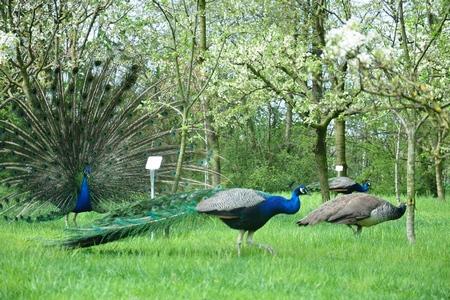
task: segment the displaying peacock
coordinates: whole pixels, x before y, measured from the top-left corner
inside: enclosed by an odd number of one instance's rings
[[[328,183],[329,181],[329,190],[338,193],[349,194],[355,192],[368,192],[370,185],[370,181],[364,181],[361,185],[348,177],[341,176],[337,177],[329,178]],[[319,191],[320,189],[319,183],[313,183],[309,185],[308,184],[307,188],[312,191]]]
[[[326,222],[338,224],[347,224],[353,231],[352,225],[356,226],[355,234],[359,235],[362,231],[362,227],[369,227],[386,221],[399,219],[405,213],[406,207],[404,202],[397,207],[384,200],[374,196],[362,193],[355,193],[353,194],[343,195],[331,201],[328,201],[296,223],[300,226],[314,225],[321,222]]]
[[[128,208],[124,208],[110,213],[91,227],[70,230],[72,235],[60,243],[67,248],[87,247],[102,244],[166,227],[189,217],[197,216],[201,213],[216,216],[231,228],[239,230],[237,245],[238,256],[241,252],[241,246],[244,235],[247,231],[247,243],[264,249],[271,253],[275,252],[270,246],[254,243],[253,234],[274,216],[281,213],[293,214],[299,211],[301,203],[299,196],[307,192],[306,188],[302,185],[293,190],[290,199],[250,189],[237,188],[225,189],[218,188],[194,191],[160,196],[152,200],[145,200],[138,202]]]
[[[77,199],[76,197],[75,207],[72,211],[74,215],[73,221],[75,226],[77,226],[76,219],[78,213],[92,211],[92,205],[90,197],[90,193],[89,189],[88,178],[91,172],[91,166],[86,166],[83,171],[82,180],[81,178],[81,183],[78,184],[80,187],[77,193]],[[66,229],[69,226],[69,221],[68,223],[69,214],[67,214],[65,220]]]
[[[164,105],[151,104],[152,110],[143,109],[143,101],[151,102],[155,95],[149,94],[156,89],[154,85],[144,88],[137,83],[139,67],[135,66],[127,68],[113,66],[112,59],[105,62],[96,61],[83,68],[73,68],[68,71],[59,66],[47,74],[47,81],[42,76],[33,79],[22,97],[12,97],[0,104],[0,109],[7,109],[11,118],[0,120],[0,185],[8,187],[8,192],[0,198],[0,212],[6,219],[34,221],[51,220],[75,212],[74,223],[77,213],[92,210],[102,212],[109,210],[112,203],[128,200],[131,194],[144,193],[149,185],[144,165],[148,155],[164,155],[165,160],[158,174],[160,183],[171,183],[174,166],[170,157],[177,155],[178,146],[169,144],[165,139],[176,131],[171,128],[161,128],[160,123],[164,113]]]

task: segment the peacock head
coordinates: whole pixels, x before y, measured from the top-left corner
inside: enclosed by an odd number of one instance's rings
[[[86,165],[83,170],[83,175],[87,176],[91,174],[92,170],[91,166],[90,165]]]
[[[399,206],[398,205],[399,210],[403,212],[403,214],[406,210],[407,206],[405,202],[401,202]]]
[[[298,186],[293,192],[294,193],[297,195],[303,195],[308,194],[308,191],[305,185],[302,184]]]
[[[363,190],[368,191],[370,188],[371,184],[369,180],[365,180],[361,185],[363,189]]]
[[[399,206],[395,209],[391,219],[393,220],[401,218],[405,213],[407,208],[407,204],[405,202],[401,202]]]

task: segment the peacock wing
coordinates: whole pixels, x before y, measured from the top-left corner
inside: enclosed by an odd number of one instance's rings
[[[329,179],[329,188],[332,189],[347,188],[355,184],[356,184],[356,182],[348,177],[335,177]]]
[[[350,200],[347,196],[341,196],[332,201],[328,201],[321,205],[321,206],[314,210],[301,220],[296,223],[299,225],[314,225],[321,222],[326,221],[345,207]]]
[[[221,191],[210,197],[201,201],[196,207],[197,211],[203,213],[231,211],[237,209],[251,207],[256,205],[266,200],[267,194],[262,193],[251,189],[234,188],[222,191]]]
[[[346,204],[327,219],[328,223],[329,222],[340,224],[354,224],[356,221],[370,217],[372,211],[384,203],[384,201],[376,197],[362,193],[356,193],[338,197],[341,198],[347,198]]]

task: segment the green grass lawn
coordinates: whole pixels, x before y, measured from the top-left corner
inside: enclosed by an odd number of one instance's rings
[[[290,216],[282,215],[274,217],[268,224],[255,234],[255,241],[272,245],[278,254],[274,257],[259,249],[243,248],[242,257],[237,257],[235,246],[237,233],[216,219],[205,217],[201,218],[193,230],[183,230],[181,226],[176,227],[169,238],[158,236],[152,240],[148,237],[138,237],[88,249],[68,250],[46,246],[41,240],[63,237],[63,220],[37,224],[0,222],[0,299],[258,299],[450,299],[450,202],[442,203],[430,198],[418,198],[416,222],[417,243],[412,246],[408,244],[405,234],[405,217],[370,228],[364,229],[360,238],[355,238],[349,229],[342,225],[322,224],[315,227],[298,228],[294,222],[319,205],[319,195],[302,197],[302,208],[297,215]],[[78,222],[85,225],[97,215],[93,214],[81,214]]]

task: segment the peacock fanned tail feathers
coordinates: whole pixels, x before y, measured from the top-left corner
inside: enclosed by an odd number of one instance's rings
[[[148,187],[148,175],[144,167],[147,155],[164,155],[165,161],[158,173],[158,183],[171,184],[173,177],[174,165],[169,157],[177,157],[178,146],[167,143],[167,137],[173,135],[175,130],[171,128],[162,129],[158,127],[165,108],[161,105],[149,111],[142,108],[142,101],[155,97],[156,85],[144,88],[136,84],[138,76],[138,66],[132,66],[125,70],[112,66],[112,60],[104,62],[96,61],[85,68],[74,68],[68,71],[58,67],[47,74],[47,81],[34,78],[30,84],[31,88],[20,97],[11,98],[0,104],[0,108],[11,110],[12,118],[0,120],[0,187],[5,185],[8,191],[4,193],[0,192],[0,215],[8,219],[24,219],[30,221],[40,221],[58,218],[74,209],[83,170],[88,165],[92,171],[89,178],[90,196],[93,210],[101,212],[109,210],[109,205],[114,202],[126,199],[130,192],[144,192]],[[184,178],[191,183],[197,183],[194,179]]]
[[[102,218],[96,221],[94,226],[88,227],[71,229],[69,237],[64,240],[54,242],[58,245],[68,248],[80,248],[103,244],[129,237],[141,235],[152,231],[156,231],[186,220],[199,215],[196,210],[197,203],[203,199],[208,198],[222,189],[220,188],[208,189],[159,196],[151,200],[148,199],[139,201],[127,208],[123,208],[110,212]]]

